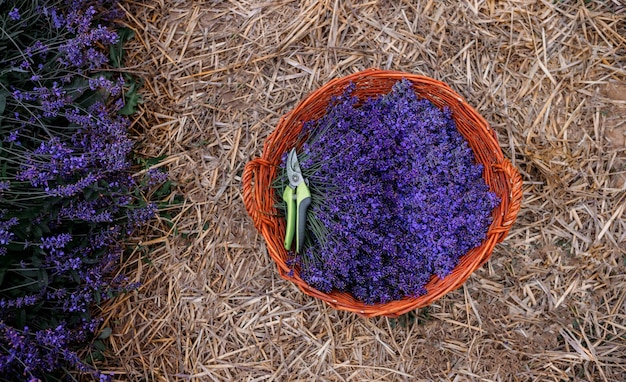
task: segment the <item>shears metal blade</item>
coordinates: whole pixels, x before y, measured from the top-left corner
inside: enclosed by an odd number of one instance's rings
[[[311,202],[311,194],[306,180],[302,174],[295,148],[290,151],[287,159],[286,168],[289,184],[285,189],[283,193],[283,199],[286,203],[287,207],[286,220],[287,220],[284,246],[287,251],[291,249],[295,234],[296,240],[296,245],[295,252],[300,253],[304,241],[307,209]]]

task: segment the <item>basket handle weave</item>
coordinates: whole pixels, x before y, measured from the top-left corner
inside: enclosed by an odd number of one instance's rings
[[[245,165],[242,177],[242,188],[244,205],[248,213],[251,217],[256,228],[260,229],[263,220],[261,211],[266,211],[266,209],[262,202],[262,191],[258,187],[260,176],[261,178],[264,171],[272,165],[266,160],[262,158],[257,158],[250,161]]]
[[[509,205],[504,207],[506,214],[503,215],[501,223],[498,228],[495,228],[494,231],[502,233],[496,242],[499,243],[503,241],[508,233],[516,218],[521,206],[522,196],[522,179],[519,173],[509,160],[505,159],[502,162],[494,166],[497,171],[504,172],[505,176],[509,183],[504,189],[508,189],[510,194],[508,198],[503,198],[507,203]]]

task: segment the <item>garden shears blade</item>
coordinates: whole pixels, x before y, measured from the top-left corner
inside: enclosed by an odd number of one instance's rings
[[[306,179],[302,175],[295,148],[290,151],[287,160],[286,168],[289,184],[285,189],[283,193],[283,200],[287,203],[286,224],[286,230],[284,246],[287,250],[291,250],[294,234],[296,237],[296,253],[300,253],[304,241],[307,209],[311,202],[311,196]]]

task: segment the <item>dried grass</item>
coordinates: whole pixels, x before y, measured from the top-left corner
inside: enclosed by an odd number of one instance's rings
[[[184,200],[171,209],[172,218],[159,220],[124,262],[124,272],[145,284],[136,292],[121,296],[104,307],[105,324],[114,328],[109,343],[113,351],[103,368],[113,371],[124,381],[260,381],[265,380],[380,381],[423,380],[462,381],[611,381],[626,380],[626,149],[624,144],[626,105],[626,8],[622,1],[471,0],[459,1],[306,0],[260,1],[143,0],[122,2],[137,36],[129,50],[129,69],[146,79],[143,105],[133,129],[142,143],[138,151],[149,156],[166,156],[165,163],[177,185],[169,200]],[[370,67],[388,68],[422,74],[447,82],[491,122],[507,155],[523,174],[525,199],[518,219],[507,240],[497,247],[491,260],[462,287],[429,307],[399,320],[381,318],[369,320],[332,309],[300,293],[294,286],[278,278],[261,239],[246,214],[241,199],[241,172],[246,162],[259,154],[264,140],[281,116],[307,94],[330,79]]]

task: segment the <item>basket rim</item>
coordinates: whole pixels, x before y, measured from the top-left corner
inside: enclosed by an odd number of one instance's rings
[[[521,205],[521,175],[504,156],[494,131],[483,117],[447,84],[429,77],[399,71],[383,70],[373,68],[331,80],[306,96],[290,111],[281,117],[277,125],[265,142],[261,157],[254,159],[247,164],[242,178],[246,208],[266,242],[269,255],[276,264],[281,277],[297,285],[302,292],[325,302],[336,309],[350,311],[365,317],[385,316],[395,317],[417,308],[426,306],[461,286],[471,274],[489,259],[496,244],[503,240],[514,222]],[[470,131],[476,132],[485,139],[486,151],[478,153],[470,142],[474,156],[488,155],[495,160],[485,163],[484,179],[489,174],[490,179],[485,179],[491,190],[497,193],[502,202],[492,211],[494,219],[488,229],[487,236],[480,246],[472,249],[462,256],[451,274],[443,279],[433,275],[426,285],[427,293],[418,297],[407,297],[385,303],[365,304],[347,293],[334,290],[329,293],[322,292],[309,285],[286,265],[288,253],[281,244],[284,226],[273,205],[258,206],[258,200],[274,200],[274,191],[270,186],[263,190],[259,183],[274,180],[282,151],[275,148],[290,140],[291,147],[297,143],[297,135],[302,127],[301,116],[312,103],[328,100],[354,81],[357,85],[353,94],[363,97],[363,87],[359,88],[359,83],[393,83],[404,78],[412,82],[417,93],[427,99],[440,97],[435,104],[449,107],[459,130],[467,141],[473,138],[468,136]],[[472,120],[475,126],[469,126],[475,130],[461,131],[457,120],[460,114]],[[481,157],[478,162],[487,161]]]

